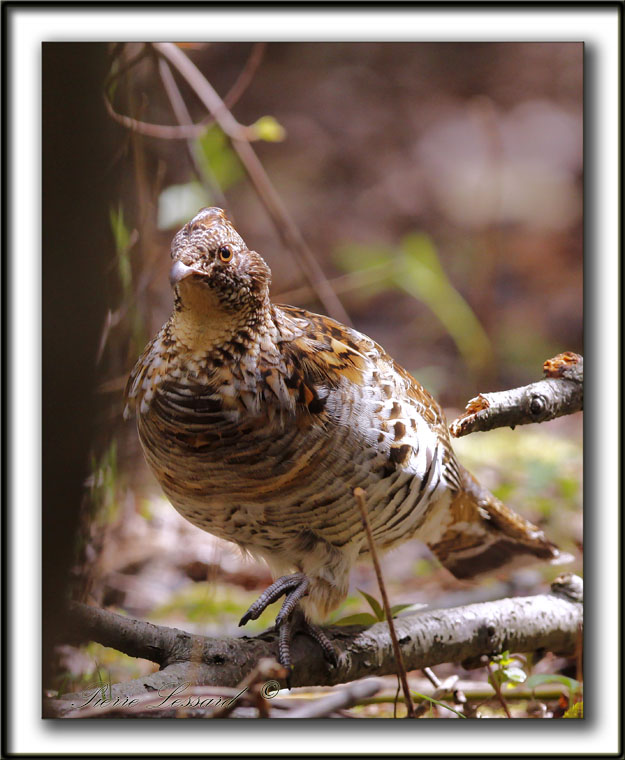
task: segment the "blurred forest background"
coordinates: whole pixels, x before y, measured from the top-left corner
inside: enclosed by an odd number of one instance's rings
[[[566,350],[582,353],[583,202],[583,45],[575,43],[269,43],[195,43],[179,46],[226,101],[246,135],[353,326],[376,340],[439,399],[451,421],[476,393],[509,388],[538,380],[544,360]],[[170,240],[177,229],[204,205],[224,206],[248,245],[262,254],[273,271],[273,300],[328,313],[298,257],[284,244],[230,142],[183,79],[165,74],[152,52],[138,44],[110,47],[105,91],[110,103],[106,126],[114,149],[104,172],[114,185],[110,206],[101,210],[110,225],[110,263],[104,277],[107,311],[97,348],[98,420],[91,452],[75,572],[83,598],[129,615],[207,634],[236,634],[240,615],[271,579],[266,568],[241,558],[235,548],[191,526],[166,502],[144,464],[134,425],[121,422],[123,385],[137,357],[168,316],[173,302],[168,282]],[[455,443],[462,461],[504,501],[544,528],[550,538],[577,558],[568,569],[581,573],[582,529],[582,418],[577,415],[542,425],[472,435]],[[415,541],[384,557],[383,567],[392,603],[446,606],[542,590],[562,570],[539,565],[510,575],[498,574],[478,585],[457,582]],[[156,668],[91,643],[85,647],[62,646],[53,684],[60,691],[75,690],[99,677],[116,682]],[[379,597],[372,567],[362,564],[353,573],[350,597],[332,619],[371,612],[359,589]],[[176,125],[178,117],[205,125],[183,140],[171,130],[131,124]],[[565,672],[572,664],[550,655],[533,672]],[[246,633],[270,627],[276,610],[271,607]],[[385,715],[379,704],[371,714]]]

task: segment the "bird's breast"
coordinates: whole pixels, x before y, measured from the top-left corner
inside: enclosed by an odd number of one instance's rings
[[[341,386],[317,389],[324,403],[320,414],[312,414],[307,406],[280,401],[281,381],[233,381],[222,386],[200,387],[192,377],[190,382],[161,382],[147,411],[138,416],[139,434],[147,461],[172,503],[187,519],[210,532],[249,547],[292,554],[318,552],[315,542],[340,548],[364,546],[364,532],[352,490],[357,486],[365,489],[373,532],[383,546],[395,545],[417,528],[420,503],[423,507],[441,484],[442,464],[437,437],[407,396],[388,384],[366,383],[356,386],[346,379]]]

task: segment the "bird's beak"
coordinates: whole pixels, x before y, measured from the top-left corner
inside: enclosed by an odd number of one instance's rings
[[[174,263],[170,271],[170,283],[173,288],[176,285],[184,279],[194,274],[202,274],[193,268],[186,265],[178,259]]]

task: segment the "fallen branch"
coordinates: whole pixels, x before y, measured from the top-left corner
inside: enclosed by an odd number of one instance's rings
[[[566,574],[553,583],[551,593],[529,597],[509,598],[449,609],[424,611],[393,620],[407,671],[449,662],[461,662],[507,650],[520,653],[541,649],[563,654],[574,653],[584,610],[577,590],[571,599],[567,589],[574,584],[581,588],[581,579]],[[131,619],[99,608],[72,603],[68,611],[77,641],[92,640],[126,653],[158,663],[162,668],[156,673],[124,683],[113,684],[107,691],[107,698],[113,699],[160,692],[184,684],[234,687],[252,672],[262,658],[275,656],[277,640],[274,630],[252,637],[218,639],[190,634],[181,630]],[[359,626],[335,626],[325,630],[340,655],[338,668],[329,668],[318,646],[307,637],[298,635],[293,642],[294,668],[292,675],[292,686],[335,685],[371,676],[395,674],[396,663],[387,622],[381,622],[366,629]],[[48,713],[61,716],[83,704],[93,695],[93,690],[70,695],[46,702]]]
[[[371,697],[381,690],[383,684],[379,680],[371,678],[349,684],[348,686],[322,698],[310,700],[300,706],[275,716],[281,718],[317,718],[326,717],[335,712],[342,709],[347,709]]]
[[[465,412],[450,425],[450,431],[454,437],[461,437],[473,432],[490,430],[495,428],[542,422],[583,410],[583,358],[571,352],[566,352],[546,361],[542,366],[546,379],[515,389],[492,393],[482,393],[468,402]]]

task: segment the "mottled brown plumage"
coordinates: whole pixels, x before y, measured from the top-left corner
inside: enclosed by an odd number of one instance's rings
[[[414,537],[422,539],[453,574],[464,579],[498,567],[520,556],[552,560],[560,554],[540,530],[509,510],[474,480],[455,459],[443,413],[433,397],[371,339],[330,319],[292,307],[272,304],[269,298],[270,270],[257,252],[250,251],[219,208],[203,209],[175,235],[172,246],[172,283],[176,300],[171,318],[148,345],[128,380],[126,415],[136,412],[139,436],[148,463],[173,505],[186,519],[266,560],[277,574],[295,572],[276,581],[241,621],[257,617],[267,604],[286,594],[285,606],[278,617],[281,660],[289,663],[288,641],[293,610],[301,605],[308,619],[322,617],[340,604],[347,594],[350,569],[369,550],[352,490],[358,486],[364,489],[373,536],[382,551]],[[331,655],[321,631],[312,625],[308,630]]]

